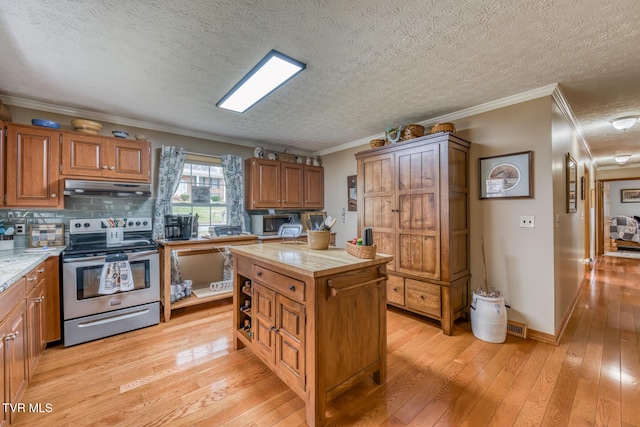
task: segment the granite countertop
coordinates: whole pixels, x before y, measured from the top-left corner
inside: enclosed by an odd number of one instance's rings
[[[0,251],[0,257],[2,260],[0,263],[0,293],[4,292],[8,288],[22,277],[27,274],[50,256],[59,256],[65,247],[56,247],[49,250],[35,253],[33,248],[16,248],[9,250],[4,250]]]
[[[343,248],[331,247],[325,250],[313,250],[306,245],[299,245],[283,243],[271,243],[269,244],[255,244],[229,247],[232,253],[245,256],[269,264],[277,265],[282,268],[308,276],[317,277],[333,274],[373,265],[385,264],[393,260],[393,256],[377,253],[374,259],[363,259],[351,255]]]

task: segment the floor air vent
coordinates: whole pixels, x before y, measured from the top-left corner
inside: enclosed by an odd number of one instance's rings
[[[508,320],[507,323],[507,334],[525,339],[527,335],[527,326],[526,324]]]

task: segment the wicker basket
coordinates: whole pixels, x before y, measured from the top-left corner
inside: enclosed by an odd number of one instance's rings
[[[370,143],[371,148],[375,148],[384,146],[385,144],[385,140],[383,139],[373,139],[375,140],[371,140]]]
[[[424,136],[425,128],[424,126],[417,124],[408,124],[410,125],[405,125],[402,129],[401,141],[406,141],[415,138],[419,137]]]
[[[440,123],[442,124],[437,124],[431,127],[430,132],[432,134],[440,132],[455,132],[455,125],[452,123]]]
[[[296,162],[296,157],[294,154],[288,153],[278,153],[278,160],[285,162],[289,162],[294,163]]]
[[[355,245],[348,241],[346,243],[346,250],[349,254],[359,258],[366,259],[374,259],[376,255],[376,245],[369,246]]]

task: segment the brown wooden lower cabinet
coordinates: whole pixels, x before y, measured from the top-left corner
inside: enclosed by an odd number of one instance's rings
[[[0,426],[13,423],[19,410],[16,404],[20,402],[30,380],[35,372],[39,359],[47,343],[60,340],[60,305],[59,298],[58,257],[49,257],[43,262],[0,294],[0,393],[3,402],[12,405],[3,405],[4,413],[0,422]]]
[[[359,259],[348,254],[344,249],[312,250],[306,245],[293,245],[272,243],[231,247],[234,259],[234,348],[240,349],[246,346],[252,351],[306,403],[306,421],[309,426],[324,426],[326,403],[345,391],[365,376],[372,375],[375,382],[382,384],[386,379],[386,263],[392,260],[392,256],[378,255],[372,260]]]
[[[2,368],[4,380],[0,385],[3,389],[3,402],[11,405],[3,405],[5,423],[13,423],[18,413],[17,410],[11,410],[22,398],[26,389],[28,380],[28,372],[27,349],[28,335],[25,302],[26,279],[22,278],[0,295],[0,313],[8,313],[0,319],[0,336],[2,336],[3,362]]]
[[[59,257],[49,257],[43,262],[46,293],[44,301],[44,336],[45,344],[62,340],[61,329],[61,313],[60,298]]]

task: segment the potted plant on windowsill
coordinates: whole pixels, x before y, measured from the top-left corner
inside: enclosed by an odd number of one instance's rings
[[[484,279],[483,286],[478,288],[473,291],[471,307],[471,321],[472,331],[476,338],[493,343],[501,343],[506,340],[507,326],[507,315],[506,311],[507,305],[504,298],[501,293],[497,288],[488,286],[487,278],[485,253],[483,236],[481,236],[481,244],[484,275]]]

